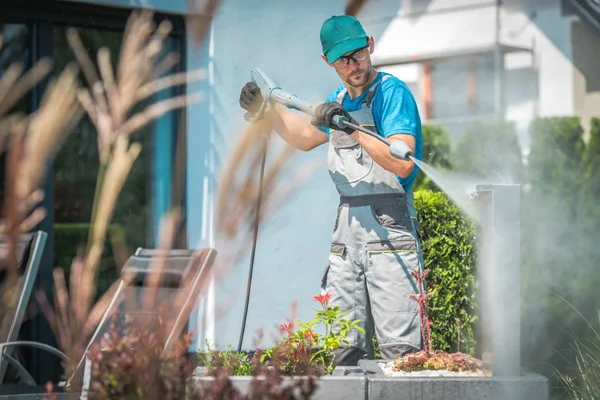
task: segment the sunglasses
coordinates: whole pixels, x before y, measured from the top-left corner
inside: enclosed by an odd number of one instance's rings
[[[337,67],[344,67],[348,66],[351,60],[357,63],[364,61],[368,58],[369,54],[369,46],[367,46],[356,50],[350,54],[342,56],[331,64]]]

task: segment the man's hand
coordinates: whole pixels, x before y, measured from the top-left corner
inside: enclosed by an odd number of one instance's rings
[[[263,101],[263,98],[259,87],[253,82],[249,82],[244,85],[241,91],[239,101],[240,106],[244,109],[248,111],[247,115],[250,114],[254,114],[258,112]]]
[[[331,101],[333,102],[328,102],[318,105],[315,110],[315,118],[311,120],[311,124],[315,126],[324,126],[332,129],[341,130],[348,134],[352,134],[355,130],[349,127],[342,129],[336,125],[332,122],[334,115],[340,115],[345,116],[352,124],[358,125],[358,123],[350,116],[348,112],[344,110],[341,104],[335,101]]]

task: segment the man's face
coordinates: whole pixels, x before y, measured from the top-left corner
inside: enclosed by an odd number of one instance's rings
[[[369,43],[366,47],[346,53],[332,64],[340,78],[347,84],[354,87],[362,87],[368,82],[371,76],[372,66],[370,56],[372,49],[372,43],[369,39]]]

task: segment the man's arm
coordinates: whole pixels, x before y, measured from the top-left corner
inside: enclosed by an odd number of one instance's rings
[[[405,161],[397,159],[390,154],[389,146],[377,139],[369,135],[359,131],[355,131],[352,135],[377,164],[383,168],[403,178],[409,177],[414,167],[414,161]],[[415,137],[410,134],[396,134],[386,138],[391,142],[398,140],[403,140],[411,149],[414,153],[415,145]]]
[[[328,142],[328,135],[316,127],[312,125],[311,121],[294,114],[276,103],[270,112],[274,130],[288,143],[299,150],[308,151],[320,145]],[[244,86],[241,91],[239,100],[240,106],[248,112],[257,112],[263,100],[259,87],[253,82],[247,82]]]
[[[308,151],[313,149],[318,146],[328,142],[328,137],[326,133],[313,126],[308,119],[299,116],[289,111],[279,104],[276,104],[273,111],[273,127],[278,134],[288,143],[298,149],[304,151]]]
[[[412,93],[396,78],[391,78],[381,83],[381,94],[375,97],[373,103],[374,118],[381,134],[391,142],[402,139],[412,151],[416,153],[416,146],[417,126],[419,119],[418,109]],[[388,146],[372,136],[356,130],[352,135],[374,160],[378,164],[385,169],[403,178],[409,177],[414,168],[414,162],[396,159],[390,154]]]

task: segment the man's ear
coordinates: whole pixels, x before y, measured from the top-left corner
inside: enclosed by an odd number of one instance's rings
[[[332,67],[332,64],[330,63],[329,62],[324,54],[321,54],[322,59],[323,59],[328,66]]]
[[[373,36],[369,36],[368,39],[369,46],[369,50],[371,54],[374,52],[374,47],[375,45]]]

